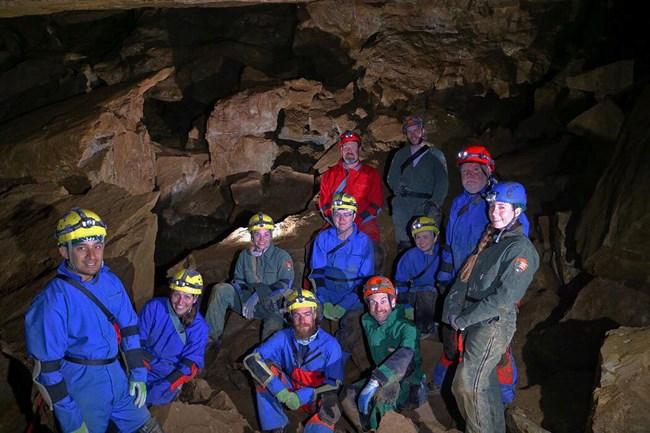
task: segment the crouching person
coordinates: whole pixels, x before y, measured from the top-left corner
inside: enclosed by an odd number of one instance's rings
[[[283,410],[283,406],[292,411],[301,409],[311,415],[304,429],[304,433],[318,433],[333,432],[335,424],[340,417],[337,394],[338,388],[343,379],[343,363],[341,349],[336,339],[319,327],[320,306],[315,296],[309,291],[298,289],[290,294],[287,300],[287,309],[291,318],[292,328],[279,330],[244,359],[244,365],[257,383],[256,394],[258,414],[262,430],[273,432],[285,432],[289,421]]]
[[[426,378],[421,368],[422,360],[419,344],[419,332],[413,322],[405,318],[403,306],[396,303],[397,299],[396,292],[390,280],[386,277],[376,276],[369,279],[364,286],[363,296],[369,311],[362,316],[362,324],[375,368],[372,372],[368,380],[357,382],[345,388],[341,395],[343,411],[358,430],[377,429],[383,415],[390,410],[415,409],[426,403],[427,394],[425,382]]]
[[[173,275],[170,281],[170,297],[155,297],[144,305],[139,316],[139,333],[142,347],[145,352],[146,365],[148,369],[147,382],[148,391],[146,401],[147,405],[164,405],[178,398],[182,384],[192,379],[204,365],[205,348],[208,340],[208,326],[201,314],[198,312],[200,295],[203,289],[203,278],[198,272],[188,269],[182,269]]]

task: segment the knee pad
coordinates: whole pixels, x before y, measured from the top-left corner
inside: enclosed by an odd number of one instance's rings
[[[318,414],[320,419],[324,422],[328,424],[334,425],[340,419],[341,413],[341,409],[339,405],[339,401],[338,397],[335,392],[329,392],[321,395],[321,402]]]
[[[137,430],[136,433],[164,433],[162,428],[156,419],[157,418],[151,417],[148,421]]]

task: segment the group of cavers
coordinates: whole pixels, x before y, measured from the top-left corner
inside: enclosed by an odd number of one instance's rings
[[[394,279],[380,275],[384,265],[381,232],[376,220],[383,204],[382,179],[377,170],[360,160],[361,138],[355,131],[345,131],[337,141],[342,158],[321,176],[319,206],[326,223],[309,243],[304,278],[296,285],[292,257],[273,243],[274,220],[263,212],[253,215],[248,223],[251,245],[239,253],[231,281],[213,285],[205,315],[199,312],[204,285],[202,276],[193,269],[181,269],[170,278],[169,296],[150,299],[137,315],[121,281],[102,263],[107,226],[92,210],[74,208],[60,219],[55,232],[62,260],[55,276],[34,299],[25,317],[27,354],[35,361],[33,376],[42,398],[54,412],[59,430],[67,433],[162,432],[162,428],[147,408],[177,400],[183,384],[195,377],[204,366],[205,352],[220,348],[228,310],[261,322],[261,344],[244,357],[243,364],[254,380],[259,423],[263,431],[285,432],[290,422],[285,410],[306,412],[305,433],[333,432],[342,414],[359,431],[375,430],[386,411],[412,409],[428,404],[428,394],[450,386],[468,432],[505,432],[504,404],[513,400],[517,376],[510,346],[515,329],[518,305],[538,268],[539,258],[528,236],[529,223],[525,216],[526,192],[521,183],[495,180],[495,164],[486,147],[476,144],[463,148],[456,159],[464,191],[452,201],[442,242],[440,226],[448,185],[447,167],[443,153],[428,143],[422,116],[407,116],[402,127],[408,143],[393,156],[386,181],[393,194],[391,210],[399,253]],[[344,383],[344,369],[355,348],[366,344],[372,366],[369,376],[353,383]],[[420,338],[440,338],[444,351],[429,382],[422,368]],[[332,336],[319,325],[327,319],[337,330]],[[457,363],[453,378],[449,367]]]

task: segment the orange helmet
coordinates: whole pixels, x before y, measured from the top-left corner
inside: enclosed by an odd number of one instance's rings
[[[346,142],[353,141],[357,142],[361,147],[361,138],[357,132],[349,130],[344,131],[339,138],[339,142],[338,144],[339,148],[343,146]]]
[[[466,147],[458,153],[457,158],[456,164],[459,168],[463,164],[468,162],[472,162],[480,164],[487,165],[493,173],[495,170],[495,163],[487,149],[483,146],[479,144],[475,144]]]
[[[396,291],[392,283],[389,278],[381,276],[374,276],[369,279],[364,285],[363,292],[363,297],[364,299],[371,295],[379,293],[385,293],[392,296],[397,297]]]

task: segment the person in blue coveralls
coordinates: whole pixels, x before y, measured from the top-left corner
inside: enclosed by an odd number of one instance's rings
[[[436,285],[436,276],[440,263],[440,251],[437,242],[439,234],[439,229],[433,218],[421,216],[415,219],[411,225],[411,234],[417,246],[409,249],[402,255],[398,263],[395,278],[398,302],[404,305],[405,316],[409,319],[415,321],[416,326],[422,335],[436,333],[436,321],[440,321],[436,314],[436,307],[438,296]]]
[[[320,305],[314,294],[307,290],[299,289],[288,295],[286,308],[291,318],[292,327],[278,331],[258,347],[244,359],[244,365],[257,384],[256,392],[257,410],[262,430],[272,432],[285,432],[289,421],[282,406],[293,411],[301,409],[310,416],[303,430],[306,433],[331,433],[341,414],[337,393],[343,379],[344,362],[342,358],[341,348],[336,339],[319,327],[320,318]]]
[[[360,300],[360,290],[366,279],[374,274],[374,249],[372,241],[366,234],[360,231],[354,222],[357,206],[356,200],[352,195],[345,193],[335,193],[332,199],[331,212],[333,226],[320,232],[315,239],[312,252],[310,280],[318,299],[323,306],[323,317],[339,324],[339,329],[335,335],[345,354],[346,359],[352,354],[362,337],[360,317],[363,312],[363,305]]]
[[[35,362],[33,377],[44,400],[53,410],[63,433],[106,432],[110,420],[121,433],[162,433],[161,427],[145,406],[147,394],[146,382],[147,372],[143,361],[137,325],[137,316],[122,283],[103,263],[104,248],[107,226],[96,213],[85,209],[74,208],[63,216],[58,222],[55,234],[63,260],[57,270],[57,274],[34,299],[25,316],[26,349]],[[118,361],[118,348],[120,344],[128,370],[128,375]]]
[[[466,147],[458,153],[456,163],[460,171],[463,192],[454,199],[451,206],[445,236],[446,243],[442,252],[442,262],[438,276],[441,285],[451,286],[464,262],[475,249],[485,229],[489,222],[485,197],[488,190],[498,182],[493,177],[497,166],[488,150],[480,144],[473,144]],[[433,381],[434,388],[442,388],[448,369],[453,363],[456,356],[456,349],[453,329],[444,324],[441,331],[444,350],[434,370]],[[509,346],[508,345],[497,368],[504,403],[512,402],[518,378],[517,368]],[[529,221],[522,212],[518,220],[527,236],[529,229]]]
[[[463,360],[459,365],[453,380],[452,389],[461,414],[465,420],[465,433],[491,432],[505,433],[506,429],[503,405],[496,368],[515,332],[518,304],[530,284],[539,265],[539,257],[535,248],[524,232],[523,226],[518,220],[525,209],[527,201],[526,192],[521,184],[514,182],[501,182],[492,186],[486,197],[489,204],[489,214],[490,221],[476,249],[465,262],[445,301],[443,316],[452,329],[461,335],[464,342]]]
[[[209,327],[199,311],[200,299],[203,289],[203,278],[197,271],[182,268],[171,277],[169,286],[171,290],[170,297],[155,297],[144,305],[139,316],[139,332],[142,347],[145,352],[145,362],[148,368],[147,383],[148,392],[146,401],[147,405],[164,405],[178,398],[182,384],[194,378],[204,364],[205,347],[207,346]]]

